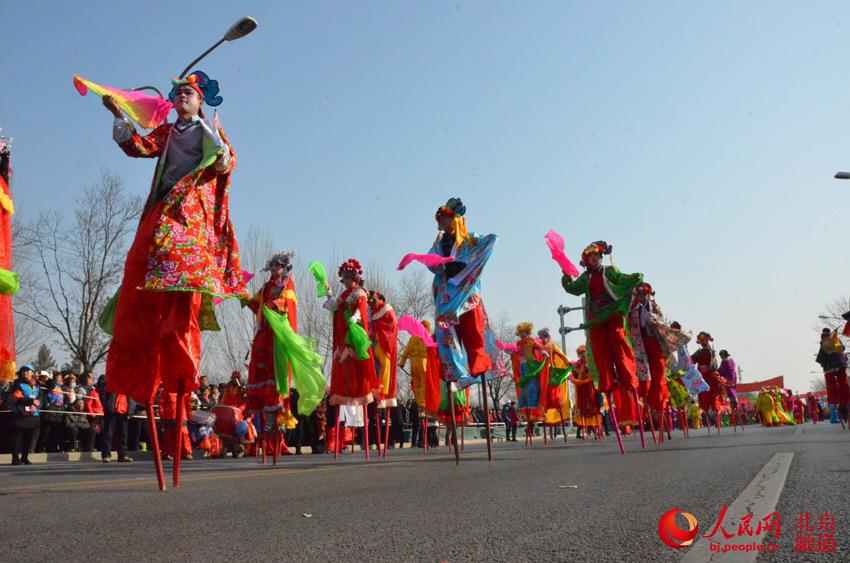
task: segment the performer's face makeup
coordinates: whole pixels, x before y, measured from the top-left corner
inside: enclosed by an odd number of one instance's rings
[[[437,222],[439,230],[446,232],[448,232],[452,224],[452,217],[445,215],[441,214],[437,216]]]
[[[341,279],[341,282],[346,289],[350,289],[354,287],[356,284],[355,280],[351,278],[346,276]]]
[[[178,88],[173,103],[176,111],[181,117],[198,115],[201,104],[201,97],[195,89],[189,86],[182,86]]]
[[[598,267],[601,261],[601,259],[600,255],[595,253],[590,253],[592,254],[588,254],[587,259],[588,264],[593,268],[594,268]]]

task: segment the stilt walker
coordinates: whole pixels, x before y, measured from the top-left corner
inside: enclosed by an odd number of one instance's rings
[[[516,325],[515,334],[518,338],[516,345],[517,352],[511,356],[517,399],[517,408],[526,423],[526,445],[532,440],[534,424],[545,420],[546,397],[548,392],[548,372],[545,355],[548,354],[538,342],[531,337],[533,326],[528,321]],[[544,426],[544,445],[546,439]]]
[[[103,103],[114,116],[113,138],[129,157],[159,158],[151,189],[126,261],[122,284],[104,325],[113,327],[113,337],[107,359],[106,390],[127,395],[141,403],[150,404],[161,382],[166,393],[177,393],[177,404],[182,405],[186,393],[196,390],[199,384],[200,330],[217,328],[213,307],[213,297],[247,299],[237,245],[229,217],[228,189],[237,158],[216,117],[206,119],[200,105],[218,106],[222,101],[217,82],[198,70],[183,79],[175,79],[168,101],[146,96],[155,109],[145,115],[138,113],[140,93],[105,89],[75,77],[76,88],[84,94],[89,88],[104,95]],[[147,136],[139,135],[122,110],[142,125],[156,128]],[[178,122],[161,124],[172,105],[178,114]],[[174,483],[179,483],[179,463],[175,463]]]
[[[710,433],[710,414],[714,412],[716,428],[719,436],[720,428],[720,415],[725,394],[724,381],[717,371],[718,365],[715,351],[712,343],[714,338],[707,332],[703,331],[698,334],[696,339],[701,348],[692,355],[691,359],[697,367],[709,389],[698,394],[701,409],[705,412],[709,422],[707,426]]]
[[[269,258],[263,270],[269,273],[269,279],[247,304],[254,314],[254,337],[252,342],[248,372],[247,397],[250,413],[259,417],[258,440],[264,451],[263,462],[268,444],[272,445],[273,460],[275,465],[282,437],[281,427],[293,429],[298,422],[290,410],[288,396],[290,387],[291,373],[287,374],[285,384],[279,387],[284,391],[279,393],[274,360],[275,334],[264,313],[264,308],[285,316],[292,331],[297,331],[297,300],[293,272],[295,252],[291,251],[279,251]],[[284,443],[284,452],[289,453]]]
[[[16,377],[14,322],[12,310],[11,299],[19,290],[19,283],[18,274],[12,271],[12,254],[11,219],[14,212],[14,207],[10,192],[11,176],[11,152],[7,138],[0,135],[0,383],[13,381]]]
[[[618,444],[622,443],[619,426],[634,425],[640,418],[640,413],[636,406],[637,378],[635,374],[635,357],[624,330],[625,316],[629,310],[634,289],[644,280],[642,274],[623,274],[615,266],[602,266],[602,254],[611,255],[612,247],[603,241],[597,241],[586,247],[582,254],[581,264],[586,270],[576,278],[565,272],[561,284],[569,294],[586,296],[585,323],[589,345],[587,351],[588,365],[591,373],[598,376],[598,389],[608,396],[612,418],[618,419],[615,429],[618,439]]]
[[[398,321],[395,312],[382,293],[378,291],[370,291],[368,299],[370,315],[370,327],[380,392],[378,399],[378,408],[385,409],[386,419],[383,440],[383,457],[387,456],[389,441],[390,409],[397,406],[397,397],[398,334],[399,330]]]
[[[344,289],[336,298],[330,296],[330,288],[326,285],[325,290],[328,295],[324,307],[333,312],[333,347],[330,398],[331,405],[343,405],[362,406],[364,410],[364,446],[366,458],[369,459],[367,405],[375,400],[375,394],[380,391],[372,348],[368,337],[369,325],[367,294],[363,288],[362,269],[359,262],[350,258],[339,267],[338,274]]]
[[[480,277],[492,253],[496,240],[496,235],[480,235],[468,231],[465,220],[466,207],[459,198],[451,198],[434,214],[440,231],[428,255],[407,255],[399,265],[400,270],[414,259],[423,263],[435,274],[433,285],[436,315],[436,339],[445,379],[461,388],[482,381],[484,408],[488,411],[486,384],[488,372],[493,376],[506,375],[499,356],[480,293],[481,286]],[[485,423],[487,441],[488,459],[492,460],[492,440],[488,416]]]
[[[845,353],[845,348],[836,330],[831,332],[829,328],[823,328],[821,336],[821,340],[817,355],[816,360],[823,370],[827,395],[827,403],[834,405],[843,427],[850,414],[850,387],[848,383],[847,366],[847,357]]]
[[[410,385],[417,407],[419,420],[411,420],[412,424],[420,424],[423,428],[426,435],[423,438],[423,447],[427,450],[427,426],[425,426],[426,390],[426,385],[428,354],[427,344],[436,349],[436,345],[431,335],[430,323],[426,320],[418,321],[412,317],[406,315],[399,319],[399,329],[408,333],[410,337],[399,361],[399,366],[404,369],[409,360]]]
[[[586,438],[592,427],[598,439],[601,438],[599,431],[602,421],[597,394],[593,379],[587,368],[586,353],[586,347],[583,343],[576,349],[577,359],[573,364],[573,375],[569,376],[575,388],[576,403],[575,407],[574,424],[582,429]]]
[[[669,395],[666,374],[667,368],[666,359],[673,352],[678,341],[678,332],[670,329],[664,321],[663,313],[654,298],[655,292],[649,283],[642,283],[635,290],[634,298],[628,316],[628,322],[630,341],[635,354],[637,377],[640,382],[639,394],[644,401],[644,407],[650,419],[650,426],[655,442],[654,429],[657,416],[659,434],[663,433],[665,424],[665,413],[669,403]],[[663,443],[663,434],[658,440]]]
[[[560,427],[565,443],[567,438],[565,422],[570,416],[570,403],[568,387],[568,380],[573,370],[571,361],[551,339],[551,334],[548,328],[543,328],[537,332],[544,355],[545,362],[544,375],[547,379],[544,421],[544,431],[546,426],[552,429]]]

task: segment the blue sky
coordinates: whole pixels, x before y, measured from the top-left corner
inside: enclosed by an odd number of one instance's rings
[[[113,1],[76,3],[3,2],[0,6],[5,81],[0,93],[0,127],[14,137],[15,199],[23,217],[72,205],[77,194],[106,166],[124,178],[131,191],[146,193],[152,172],[151,161],[127,159],[110,140],[111,117],[93,96],[78,97],[71,84],[72,73],[118,88],[153,83],[167,90],[169,80],[241,15],[253,15],[261,25],[251,36],[220,48],[199,66],[221,84],[220,118],[240,157],[231,192],[232,216],[238,235],[255,226],[272,228],[277,246],[297,249],[302,260],[328,257],[334,248],[390,270],[405,252],[426,250],[434,236],[434,208],[453,195],[465,199],[471,229],[500,234],[499,244],[484,279],[484,296],[491,311],[507,311],[513,320],[556,326],[556,305],[576,303],[560,289],[558,272],[541,237],[551,227],[562,233],[574,259],[587,242],[602,238],[614,244],[616,264],[625,271],[644,271],[664,311],[690,329],[711,331],[718,347],[730,349],[749,381],[784,374],[794,388],[808,388],[817,336],[812,328],[825,303],[850,292],[846,237],[850,185],[831,179],[835,170],[850,168],[850,6],[840,2],[488,2],[208,2],[186,19],[175,12],[174,3]],[[579,342],[575,334],[568,341],[571,352]]]

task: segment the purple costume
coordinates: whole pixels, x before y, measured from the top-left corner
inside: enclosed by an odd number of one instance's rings
[[[738,402],[735,387],[737,380],[737,367],[735,361],[730,356],[725,359],[723,359],[719,367],[718,372],[723,378],[731,383],[727,386],[727,396],[733,408],[737,408]]]

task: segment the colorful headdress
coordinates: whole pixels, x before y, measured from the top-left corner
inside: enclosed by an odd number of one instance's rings
[[[467,229],[464,216],[466,211],[466,207],[460,198],[450,198],[444,205],[439,207],[435,214],[435,219],[439,219],[439,217],[451,217],[452,221],[453,231],[455,238],[456,245],[459,246],[466,241],[471,240]]]
[[[590,244],[583,250],[580,265],[586,267],[588,266],[587,257],[592,254],[605,255],[610,255],[613,249],[612,245],[600,240],[601,241],[596,241]]]
[[[436,213],[436,216],[464,216],[467,209],[460,198],[450,198],[445,205],[439,207]]]
[[[540,339],[547,338],[551,339],[551,334],[549,328],[543,328],[539,330],[538,330],[537,334]]]
[[[359,284],[361,284],[363,271],[360,262],[352,258],[341,264],[338,270],[338,276],[342,279],[347,277],[352,279]]]
[[[524,333],[529,335],[533,332],[533,327],[532,323],[528,322],[520,322],[516,327],[515,332],[516,336],[522,336]]]
[[[706,343],[713,342],[713,338],[708,332],[702,331],[697,335],[696,340],[698,344],[701,344]]]
[[[655,292],[652,287],[649,283],[642,283],[635,289],[636,293],[643,293],[654,296]]]
[[[224,99],[218,95],[219,91],[218,81],[210,79],[203,71],[195,71],[183,79],[172,79],[172,89],[168,95],[168,99],[173,102],[176,96],[178,88],[182,85],[188,85],[198,92],[204,102],[213,107],[220,105]]]
[[[237,379],[235,380],[237,380],[241,378],[241,373],[238,371],[233,371],[231,375],[231,380]]]
[[[579,355],[585,354],[586,352],[586,344],[580,344],[576,350],[576,353]]]
[[[291,272],[293,268],[293,261],[296,255],[295,251],[285,250],[281,250],[271,256],[264,267],[263,271],[272,271],[272,270],[276,264],[282,266],[287,273]]]

